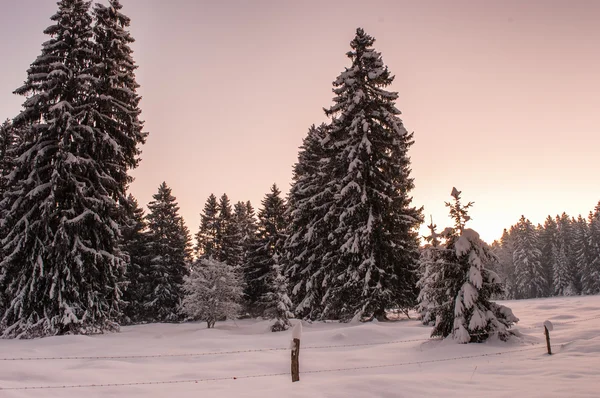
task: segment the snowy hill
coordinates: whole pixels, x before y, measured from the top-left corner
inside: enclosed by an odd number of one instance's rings
[[[217,323],[215,329],[207,330],[204,323],[142,325],[123,328],[121,333],[91,336],[64,336],[24,341],[0,340],[0,397],[160,397],[175,396],[179,398],[204,396],[227,397],[454,397],[598,397],[600,351],[600,296],[539,299],[505,302],[521,320],[516,328],[521,336],[508,342],[490,341],[484,344],[459,345],[448,341],[427,340],[432,329],[412,320],[384,323],[353,324],[323,323],[303,324],[300,358],[300,382],[291,384],[289,344],[292,332],[270,333],[268,322],[253,320]],[[551,336],[554,356],[547,356],[542,324],[547,318],[555,323]],[[39,358],[27,360],[11,360],[15,358]]]

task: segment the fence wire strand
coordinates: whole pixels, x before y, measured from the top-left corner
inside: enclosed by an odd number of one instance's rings
[[[147,385],[181,384],[232,380],[286,376],[290,375],[287,373],[270,373],[268,374],[248,375],[210,378],[204,378],[183,380],[161,381],[151,381],[122,383],[88,384],[68,385],[46,386],[16,387],[0,387],[0,391],[56,389],[96,388],[136,386]],[[534,346],[522,349],[472,355],[430,360],[377,365],[313,370],[305,370],[301,372],[304,374],[311,374],[373,369],[403,366],[427,364],[482,357],[497,356],[519,352],[530,351],[538,348],[542,344],[537,344]]]
[[[285,376],[289,373],[268,373],[264,374],[179,380],[161,381],[148,381],[120,383],[75,384],[71,385],[13,387],[0,387],[0,391],[59,389],[96,388],[178,384],[233,380]],[[0,361],[34,361],[57,360],[101,360],[176,357],[196,357],[214,355],[225,355],[288,350],[290,348],[264,348],[256,349],[178,354],[132,355],[102,356],[81,356],[1,358]],[[537,350],[544,343],[536,343],[527,348],[465,356],[419,361],[374,365],[314,370],[304,370],[302,374],[311,374],[373,369],[426,364],[484,357],[498,356],[513,353]],[[307,346],[302,348],[309,350],[354,347],[432,341],[440,341],[442,338],[429,338],[427,339],[414,339],[367,343],[335,345]],[[553,322],[558,326],[600,319],[600,315],[594,317],[563,322]],[[541,326],[520,327],[519,330],[537,329]],[[560,345],[568,344],[584,339],[578,339]]]
[[[129,359],[173,358],[178,357],[182,358],[189,357],[197,357],[219,355],[230,355],[252,353],[280,351],[288,351],[289,347],[276,347],[274,348],[266,348],[239,350],[206,352],[173,354],[126,355],[96,356],[73,356],[51,357],[6,357],[0,358],[0,361],[38,361],[61,360],[106,360]],[[400,344],[415,342],[440,341],[442,338],[434,338],[398,340],[379,342],[333,345],[319,345],[303,347],[303,350],[326,349],[346,348],[351,347],[370,346]],[[591,320],[600,319],[600,315],[594,317],[563,322],[553,322],[554,325],[560,326],[575,323],[585,322]],[[538,329],[544,326],[531,326],[527,327],[519,327],[515,330],[527,330]]]
[[[196,357],[218,355],[225,355],[279,351],[288,351],[289,348],[278,347],[274,348],[250,349],[244,350],[222,351],[192,353],[174,354],[127,355],[101,356],[75,356],[53,357],[12,357],[0,358],[0,361],[37,361],[60,360],[103,360],[126,359],[141,359],[158,358],[181,357]],[[434,341],[441,340],[437,338],[429,338],[427,339],[421,339],[399,340],[380,342],[334,345],[310,346],[302,347],[303,350],[326,349],[383,345],[398,344],[414,342]]]

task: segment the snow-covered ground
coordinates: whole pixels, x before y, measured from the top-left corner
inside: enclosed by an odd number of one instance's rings
[[[303,323],[300,358],[301,382],[291,384],[289,351],[291,332],[270,333],[268,322],[253,320],[217,323],[216,328],[208,330],[203,323],[143,325],[123,328],[121,333],[92,336],[65,336],[26,341],[0,340],[0,397],[206,397],[408,397],[600,397],[600,296],[513,301],[505,302],[521,320],[516,328],[522,336],[509,342],[491,341],[484,344],[459,345],[448,341],[427,340],[431,329],[413,320],[368,324]],[[542,324],[547,318],[554,322],[554,330],[551,334],[554,355],[547,356]],[[9,360],[18,357],[100,357],[104,358]],[[56,389],[27,389],[23,388],[71,386],[81,386]],[[142,383],[131,385],[98,386],[105,384],[125,384]]]

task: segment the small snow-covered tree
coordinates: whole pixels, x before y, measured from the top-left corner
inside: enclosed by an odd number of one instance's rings
[[[455,222],[455,228],[448,228],[441,234],[446,240],[445,249],[442,253],[443,263],[436,271],[437,275],[433,275],[432,302],[438,305],[433,311],[437,319],[431,336],[451,337],[459,343],[482,342],[495,335],[504,340],[510,336],[509,326],[518,321],[509,308],[490,301],[490,297],[501,292],[502,287],[497,275],[485,267],[496,260],[488,245],[480,239],[476,232],[463,226],[469,220],[466,209],[473,204],[462,205],[460,201],[460,192],[453,188],[452,195],[455,203],[446,203]]]
[[[153,196],[153,200],[148,206],[150,211],[147,216],[149,248],[151,255],[148,268],[148,287],[144,306],[150,320],[164,322],[174,322],[180,319],[178,310],[183,294],[182,288],[184,278],[188,273],[188,269],[191,253],[189,232],[185,226],[182,218],[179,214],[179,208],[170,188],[163,182],[159,187],[158,192]]]
[[[436,272],[440,264],[442,247],[439,239],[439,235],[436,231],[437,226],[432,221],[428,227],[430,231],[430,235],[425,237],[427,244],[421,249],[419,264],[419,270],[420,278],[417,284],[420,291],[417,301],[418,301],[417,310],[420,314],[422,323],[426,325],[432,323],[435,319],[435,315],[432,310],[437,306],[432,301],[434,295],[431,290],[434,286],[436,281],[432,279],[440,274]]]
[[[515,267],[517,290],[517,298],[532,298],[543,297],[547,286],[541,261],[542,254],[539,248],[538,238],[536,229],[529,220],[522,216],[516,226],[513,256],[513,260]]]
[[[287,281],[281,271],[281,266],[279,262],[279,255],[275,254],[272,261],[271,270],[268,276],[268,291],[263,296],[261,300],[265,309],[262,316],[276,320],[270,329],[274,332],[287,330],[291,325],[289,319],[293,317],[293,313],[291,311],[292,303],[288,295]]]
[[[224,318],[229,319],[236,319],[241,309],[241,300],[243,292],[241,277],[238,272],[228,265],[210,258],[202,258],[193,265],[190,275],[186,279],[183,287],[185,294],[182,302],[181,311],[190,319],[206,321],[208,328],[213,328],[216,322]]]
[[[248,255],[248,260],[247,269],[245,273],[248,277],[246,284],[246,297],[250,305],[257,314],[262,314],[265,308],[261,304],[261,299],[265,293],[269,292],[269,274],[272,268],[275,255],[280,255],[285,238],[286,221],[285,216],[286,207],[285,202],[281,196],[281,192],[277,186],[273,184],[269,192],[262,201],[262,207],[259,212],[258,217],[259,221],[256,241]]]

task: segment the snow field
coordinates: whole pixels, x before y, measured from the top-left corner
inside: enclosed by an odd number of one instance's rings
[[[300,382],[291,384],[289,348],[292,330],[271,334],[269,321],[249,320],[218,322],[215,329],[206,329],[205,323],[155,324],[124,327],[121,333],[90,336],[65,336],[31,340],[0,340],[0,397],[164,397],[168,396],[185,397],[211,396],[222,397],[332,397],[598,397],[600,353],[600,296],[553,298],[504,302],[521,320],[515,328],[520,336],[506,343],[496,340],[481,344],[460,345],[450,341],[428,340],[431,329],[414,320],[367,324],[303,323],[300,358]],[[146,384],[126,386],[15,390],[10,388],[53,387],[147,382],[174,383],[170,384]],[[542,324],[548,318],[554,325],[551,337],[554,356],[547,356]],[[6,358],[73,357],[119,356],[105,359],[69,359],[14,361]],[[242,351],[228,354],[216,354],[225,351]],[[125,356],[160,356],[139,358]],[[210,355],[189,356],[201,353]]]

